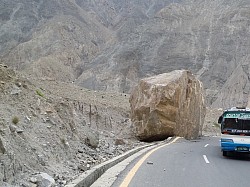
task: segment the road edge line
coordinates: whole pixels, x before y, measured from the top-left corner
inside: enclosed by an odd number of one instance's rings
[[[67,187],[88,187],[92,185],[102,174],[115,165],[124,160],[130,156],[142,150],[143,149],[153,146],[157,146],[158,144],[162,144],[162,142],[158,143],[153,143],[149,145],[145,145],[131,150],[123,154],[113,158],[105,162],[95,166],[89,170],[80,175],[75,179],[66,185],[64,186]],[[166,144],[163,142],[164,144],[164,146],[167,145],[173,141],[169,140],[172,141]]]
[[[171,144],[176,142],[176,141],[181,138],[180,137],[176,137],[174,140],[168,143],[157,147],[151,150],[142,157],[129,172],[121,184],[120,187],[127,187],[131,181],[137,171],[145,160],[154,152],[163,147]]]

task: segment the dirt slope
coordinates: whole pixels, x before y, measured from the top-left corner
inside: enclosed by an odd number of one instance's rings
[[[92,91],[78,87],[71,83],[65,83],[48,80],[30,80],[8,68],[0,64],[0,162],[0,187],[5,184],[21,186],[27,186],[36,185],[30,182],[33,176],[40,172],[44,172],[55,178],[57,186],[62,186],[77,175],[95,165],[122,153],[140,143],[134,139],[132,126],[129,117],[129,110],[128,95],[123,94],[105,93]]]

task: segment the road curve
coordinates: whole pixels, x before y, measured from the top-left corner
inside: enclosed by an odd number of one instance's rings
[[[139,159],[135,162],[131,163],[123,172],[119,174],[118,178],[112,187],[127,187],[125,186],[134,187],[172,187],[218,187],[216,186],[225,187],[243,187],[250,186],[249,176],[250,166],[250,159],[249,155],[234,155],[226,158],[221,155],[219,137],[203,137],[197,140],[191,141],[180,139],[174,143],[165,146],[153,152],[141,163],[140,167],[131,173],[131,171],[141,160]],[[120,185],[122,184],[126,184],[127,176],[132,176],[129,181],[128,185]]]

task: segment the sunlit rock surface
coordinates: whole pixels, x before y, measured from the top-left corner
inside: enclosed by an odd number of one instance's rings
[[[164,139],[170,136],[181,136],[190,139],[197,138],[201,133],[205,115],[205,108],[203,88],[201,82],[192,74],[188,71],[184,70],[176,70],[171,72],[143,79],[138,84],[133,91],[130,98],[131,112],[131,117],[133,122],[136,127],[136,135],[141,140],[147,141]]]

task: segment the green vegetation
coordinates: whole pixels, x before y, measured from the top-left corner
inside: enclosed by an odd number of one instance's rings
[[[62,144],[65,145],[66,145],[66,139],[64,138],[60,138]]]
[[[15,124],[17,124],[19,122],[19,118],[16,116],[15,115],[12,119],[12,123]]]
[[[213,121],[213,126],[219,128],[220,128],[220,125],[218,123],[214,122]]]
[[[44,97],[44,95],[41,90],[37,89],[36,91],[37,95],[38,95],[42,97]]]

